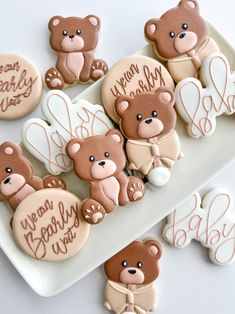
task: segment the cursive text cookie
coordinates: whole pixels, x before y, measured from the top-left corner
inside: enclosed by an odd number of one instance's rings
[[[52,174],[58,174],[72,170],[72,163],[66,153],[66,143],[73,138],[79,138],[83,139],[95,135],[104,134],[113,127],[111,122],[105,113],[103,107],[99,105],[94,105],[85,100],[78,100],[77,103],[72,103],[69,97],[61,91],[57,90],[55,91],[49,91],[46,95],[42,105],[42,109],[46,120],[38,119],[30,119],[24,124],[23,131],[23,143],[33,156],[43,162],[47,170]]]
[[[174,89],[174,82],[166,68],[162,64],[155,60],[149,57],[137,55],[133,55],[123,59],[118,62],[111,68],[109,72],[106,76],[103,82],[102,87],[102,97],[105,108],[109,116],[116,122],[118,122],[118,118],[115,113],[114,105],[117,97],[123,95],[133,97],[141,93],[151,92],[155,92],[159,87],[164,86]]]
[[[188,131],[190,136],[194,138],[198,138],[211,135],[215,131],[216,125],[216,117],[225,114],[229,115],[235,112],[235,72],[231,73],[229,64],[227,59],[222,53],[216,53],[207,57],[203,63],[201,70],[201,79],[205,86],[205,89],[199,80],[192,78],[186,78],[177,85],[176,90],[176,106],[180,115],[188,125]]]
[[[0,54],[0,120],[9,120],[18,119],[27,115],[31,113],[36,107],[39,103],[42,94],[43,86],[40,74],[37,68],[27,59],[19,55],[15,54]]]
[[[218,265],[222,266],[230,264],[235,261],[235,215],[231,211],[233,207],[233,198],[230,192],[222,189],[215,189],[210,192],[201,200],[199,193],[194,194],[184,203],[171,214],[167,217],[168,222],[164,229],[163,234],[164,238],[172,245],[179,248],[184,248],[194,239],[200,242],[204,246],[209,249],[209,255],[212,262]]]

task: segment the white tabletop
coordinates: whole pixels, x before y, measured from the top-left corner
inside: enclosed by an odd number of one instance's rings
[[[47,24],[50,17],[54,15],[73,16],[83,16],[94,13],[102,19],[102,27],[100,35],[99,47],[96,52],[96,56],[105,59],[111,65],[117,60],[134,52],[146,44],[143,33],[144,24],[149,18],[160,16],[163,12],[176,4],[174,0],[163,1],[151,0],[112,0],[86,1],[72,0],[65,2],[52,0],[48,1],[40,1],[23,0],[19,1],[5,1],[1,6],[1,52],[14,52],[19,53],[31,59],[39,68],[42,74],[55,63],[55,56],[49,46],[49,33],[47,29]],[[162,226],[161,224],[147,233],[147,236],[156,236],[163,242],[164,255],[161,261],[161,273],[157,284],[159,292],[159,307],[157,313],[162,314],[177,313],[204,314],[235,314],[234,294],[235,288],[235,265],[224,268],[212,265],[208,259],[206,250],[197,243],[193,243],[187,248],[183,250],[172,249],[162,241],[160,233]],[[103,289],[106,280],[101,267],[93,272],[69,289],[56,297],[46,299],[38,296],[28,287],[1,251],[0,252],[0,314],[43,314],[84,313],[95,314],[107,313],[102,305],[103,301]],[[235,46],[234,23],[235,2],[231,0],[225,0],[218,2],[206,0],[201,0],[200,6],[203,15]],[[22,124],[26,118],[13,122],[0,122],[0,142],[7,140],[20,141],[20,132]],[[208,187],[220,186],[230,189],[235,197],[235,164],[220,175]],[[66,90],[70,96],[75,98],[86,86],[77,86]],[[40,106],[30,117],[36,117],[41,116]]]

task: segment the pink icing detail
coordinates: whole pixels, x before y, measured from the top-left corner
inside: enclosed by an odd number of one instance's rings
[[[107,160],[101,160],[94,162],[92,166],[91,167],[91,174],[93,178],[97,180],[101,180],[111,176],[114,174],[117,168],[116,164],[111,160],[105,159]]]
[[[67,65],[70,71],[75,75],[77,80],[79,80],[81,71],[82,71],[84,64],[84,58],[82,53],[80,52],[71,52],[73,53],[69,53],[67,57]],[[78,50],[79,50],[79,48],[75,49]]]
[[[158,250],[155,246],[151,246],[149,249],[150,253],[154,255],[157,255],[158,254]]]
[[[76,143],[72,145],[71,149],[74,154],[78,152],[80,149],[80,144],[78,143]]]
[[[94,78],[98,77],[102,77],[104,75],[104,71],[101,69],[96,69],[96,70],[92,72],[93,77],[96,77]]]
[[[120,281],[125,284],[141,284],[143,283],[145,278],[144,274],[140,269],[133,267],[127,267],[122,270],[120,274]],[[129,273],[132,271],[136,272],[133,274]]]
[[[121,137],[117,134],[113,134],[112,137],[115,142],[120,143],[121,141]]]
[[[156,25],[152,24],[148,26],[149,31],[152,35],[156,30]]]
[[[69,38],[69,36],[67,36],[62,40],[61,44],[63,51],[68,52],[73,52],[81,50],[84,46],[84,42],[83,38],[79,36],[75,36],[74,38]]]
[[[134,201],[135,199],[135,201],[141,198],[142,198],[143,194],[141,191],[136,191],[133,195],[132,197]]]
[[[98,212],[94,214],[93,214],[91,218],[93,222],[93,223],[97,223],[98,220],[103,218],[103,217],[102,213]]]
[[[51,85],[53,87],[60,86],[62,83],[60,79],[56,78],[54,78],[53,80],[52,78]]]
[[[10,147],[6,147],[4,151],[6,153],[4,154],[11,155],[13,154],[13,149]]]
[[[173,99],[172,98],[171,94],[167,92],[164,92],[160,94],[160,97],[164,100],[162,101],[169,102]]]
[[[124,111],[128,108],[129,104],[129,102],[127,101],[122,101],[122,102],[118,104],[120,105],[118,105],[120,110]]]
[[[196,5],[193,1],[189,1],[188,0],[187,5],[190,9],[194,9],[196,6]]]
[[[118,197],[119,195],[120,189],[120,185],[116,178],[114,177],[110,177],[105,179],[100,182],[103,189],[103,191],[107,198],[108,198],[113,201],[113,202],[115,206],[119,205]]]
[[[3,179],[3,180],[0,185],[0,190],[3,195],[8,196],[13,194],[17,192],[23,187],[25,183],[25,178],[21,175],[17,174],[13,174]]]
[[[92,25],[96,26],[98,23],[97,19],[94,17],[90,17],[89,20]]]
[[[52,26],[57,26],[60,22],[60,20],[58,19],[54,19],[52,24],[54,25]]]
[[[197,43],[198,39],[196,34],[194,32],[186,31],[181,33],[175,38],[174,45],[174,46],[177,52],[178,52],[181,54],[188,52],[194,48]]]
[[[163,124],[160,119],[154,118],[147,118],[139,123],[138,128],[138,135],[143,139],[147,139],[155,136],[159,134],[163,129]],[[153,121],[150,123],[145,123],[149,121]]]

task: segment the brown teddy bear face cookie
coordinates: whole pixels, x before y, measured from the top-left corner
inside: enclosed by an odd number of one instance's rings
[[[175,128],[176,120],[176,113],[174,109],[175,98],[173,92],[167,88],[161,87],[154,93],[148,93],[140,94],[133,98],[122,96],[118,97],[116,101],[115,108],[116,112],[120,119],[119,124],[125,137],[129,139],[147,139],[162,135]]]
[[[144,196],[145,190],[144,183],[138,177],[129,177],[123,172],[126,162],[126,156],[123,148],[124,140],[120,132],[116,129],[112,129],[105,134],[107,135],[98,135],[89,137],[86,139],[81,139],[79,138],[73,139],[68,143],[66,148],[68,156],[73,160],[74,170],[77,176],[81,179],[90,183],[90,194],[91,198],[84,201],[82,204],[81,210],[84,218],[88,223],[95,224],[99,223],[104,217],[106,213],[110,213],[116,206],[120,205],[122,206],[126,204],[130,201],[132,202],[140,199]]]

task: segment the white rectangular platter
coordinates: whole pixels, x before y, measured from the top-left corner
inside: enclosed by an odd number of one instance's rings
[[[66,261],[58,263],[41,262],[26,256],[15,244],[9,224],[11,213],[5,204],[0,203],[0,246],[25,280],[41,296],[49,297],[59,293],[73,284],[101,264],[119,250],[138,237],[157,223],[188,197],[192,193],[202,187],[220,171],[231,163],[235,157],[235,116],[218,117],[216,131],[211,137],[198,140],[191,139],[187,136],[184,125],[179,118],[177,129],[180,137],[185,158],[177,163],[173,170],[170,183],[162,188],[152,188],[148,186],[145,198],[139,202],[122,208],[118,208],[100,224],[91,228],[91,234],[85,247],[74,257]],[[235,69],[235,52],[232,48],[215,29],[210,26],[210,34],[218,43],[222,51],[228,58],[232,69]],[[87,194],[87,186],[76,178],[70,173],[63,176],[68,185],[68,189],[83,199]],[[94,103],[103,104],[100,98],[102,80],[94,84],[77,97],[86,99]],[[46,174],[42,164],[29,157],[33,164],[38,175]],[[153,57],[152,48],[148,46],[137,52],[140,54]]]

